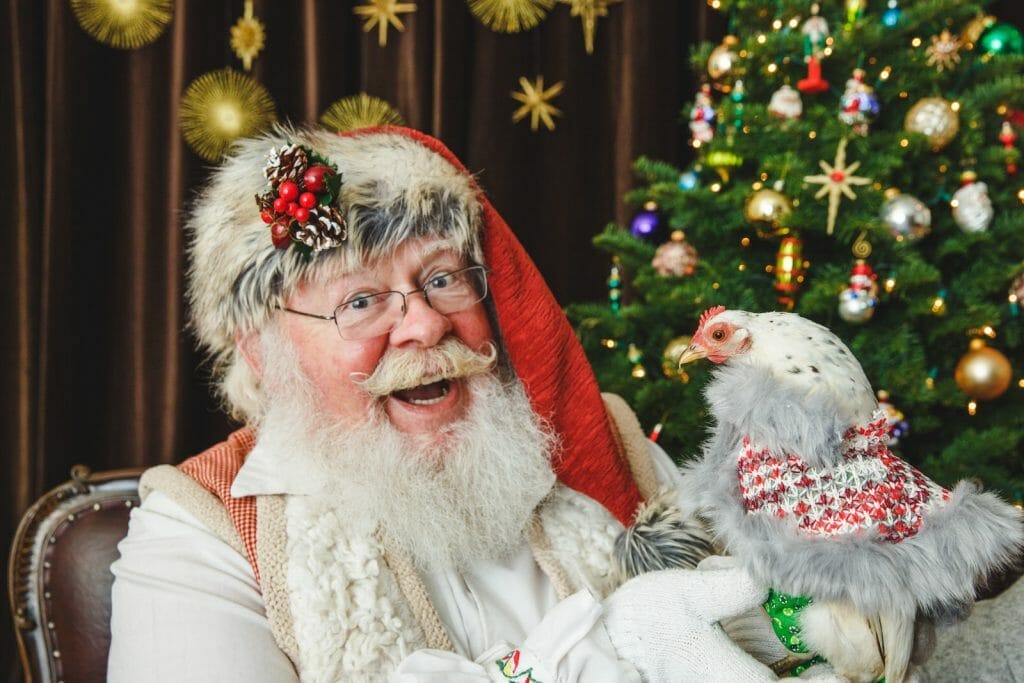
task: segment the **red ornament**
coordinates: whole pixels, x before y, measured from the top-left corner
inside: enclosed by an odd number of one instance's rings
[[[286,210],[289,201],[281,197],[277,197],[273,203],[273,208],[276,213],[284,213]]]
[[[289,228],[286,223],[278,221],[272,224],[270,227],[272,241],[275,247],[281,249],[288,247],[291,241],[291,236]]]
[[[298,202],[301,207],[307,208],[311,208],[315,206],[317,202],[316,196],[311,192],[306,192],[301,193],[298,198]]]
[[[317,164],[308,168],[304,174],[302,180],[304,187],[311,192],[321,192],[326,189],[325,176],[334,174],[333,170],[326,166]]]
[[[294,214],[294,218],[300,223],[304,223],[308,221],[309,215],[309,210],[304,207],[300,206],[296,208]]]
[[[814,94],[823,92],[829,90],[829,83],[821,78],[821,65],[816,56],[812,55],[808,59],[808,73],[807,78],[798,81],[798,90],[805,93]]]
[[[269,224],[274,222],[275,215],[273,211],[266,209],[261,212],[261,218],[265,223]]]
[[[281,183],[278,189],[278,193],[279,197],[284,199],[289,202],[293,202],[299,195],[299,187],[294,181],[286,181]]]
[[[290,216],[294,216],[299,207],[297,203],[293,201],[288,203],[285,213]]]

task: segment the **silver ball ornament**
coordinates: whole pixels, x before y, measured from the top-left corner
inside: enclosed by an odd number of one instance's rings
[[[892,235],[898,241],[915,241],[929,234],[931,227],[931,211],[920,199],[908,194],[901,194],[897,191],[891,190],[886,193],[887,200],[882,205],[880,213],[882,219]]]
[[[861,324],[867,322],[873,317],[878,300],[868,290],[862,289],[846,288],[839,295],[838,313],[844,321],[855,324]]]

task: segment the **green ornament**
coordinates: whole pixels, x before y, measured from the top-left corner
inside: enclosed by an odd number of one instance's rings
[[[982,35],[978,41],[984,53],[992,55],[1003,54],[1021,54],[1024,50],[1024,37],[1022,37],[1021,31],[1011,24],[1004,22],[999,22],[989,27]]]

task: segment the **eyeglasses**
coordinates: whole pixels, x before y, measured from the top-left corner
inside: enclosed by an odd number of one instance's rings
[[[408,292],[388,291],[359,295],[340,304],[330,316],[315,314],[280,306],[283,311],[318,319],[334,321],[342,339],[352,341],[372,338],[390,333],[402,320],[407,310],[407,297],[416,294],[422,294],[429,306],[442,315],[449,315],[469,308],[484,299],[487,294],[487,269],[483,266],[471,266],[456,271],[434,275],[422,287]]]

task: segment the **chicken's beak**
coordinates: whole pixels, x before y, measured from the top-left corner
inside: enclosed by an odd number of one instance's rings
[[[679,357],[678,366],[681,367],[690,362],[704,358],[707,356],[706,350],[699,346],[692,344],[690,344]]]

